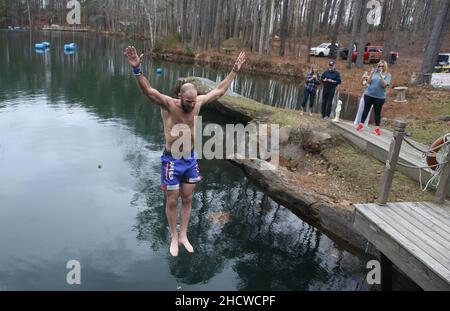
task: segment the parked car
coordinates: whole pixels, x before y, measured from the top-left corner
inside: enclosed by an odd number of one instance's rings
[[[384,52],[384,48],[381,46],[366,45],[365,47],[364,54],[364,63],[374,63],[378,62],[383,58]],[[358,55],[359,51],[354,51],[352,55],[352,62],[356,62]]]
[[[310,53],[311,56],[316,56],[321,57],[330,56],[330,54],[333,49],[332,43],[323,43],[317,47],[311,48]],[[339,48],[339,44],[335,44],[335,47],[333,48],[337,49]]]
[[[437,63],[435,67],[435,72],[441,73],[442,72],[450,72],[450,53],[440,53],[438,57]]]
[[[376,63],[383,59],[384,57],[384,48],[385,47],[368,44],[365,46],[364,55],[364,60],[363,62],[367,64],[372,63]],[[394,65],[399,58],[399,52],[395,51],[392,51],[389,59],[389,63]],[[356,62],[358,55],[359,51],[354,51],[352,57],[352,62]]]

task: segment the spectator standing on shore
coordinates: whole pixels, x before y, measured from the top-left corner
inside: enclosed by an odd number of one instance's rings
[[[366,71],[363,76],[362,78],[362,82],[361,82],[364,89],[364,91],[359,103],[358,111],[355,120],[354,125],[356,126],[360,124],[364,111],[365,107],[364,94],[368,86],[368,82],[369,76],[368,72]],[[366,120],[364,124],[367,129],[369,126],[370,117],[373,109],[373,107],[372,107]]]
[[[370,109],[373,107],[375,112],[375,121],[377,127],[375,131],[376,135],[380,136],[381,134],[380,128],[381,122],[381,114],[383,106],[386,100],[387,94],[387,89],[391,82],[391,76],[388,72],[388,65],[386,61],[380,61],[377,66],[377,68],[374,68],[368,80],[368,86],[365,92],[364,100],[365,102],[365,107],[361,122],[357,127],[357,131],[363,130],[364,126],[363,124],[366,120],[369,114]]]
[[[336,64],[334,60],[329,63],[329,68],[322,75],[323,90],[322,111],[322,119],[330,118],[333,100],[335,95],[337,86],[342,83],[340,74],[335,68]]]
[[[301,114],[302,116],[304,114],[302,113],[307,111],[307,106],[308,100],[309,98],[309,106],[310,116],[312,116],[312,114],[318,87],[321,83],[321,76],[315,64],[311,64],[311,71],[307,74],[302,105],[301,104],[302,109]]]

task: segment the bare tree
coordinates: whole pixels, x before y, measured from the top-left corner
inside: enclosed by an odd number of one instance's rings
[[[353,51],[356,38],[356,35],[361,18],[362,5],[361,1],[357,0],[353,8],[352,29],[352,34],[351,39],[348,50],[347,69],[351,69],[353,55]]]
[[[393,0],[393,9],[391,15],[389,19],[388,32],[388,37],[385,44],[384,55],[384,60],[389,60],[391,53],[397,46],[398,34],[400,23],[401,16],[402,0]]]
[[[310,51],[312,46],[312,42],[315,29],[316,12],[318,11],[317,4],[318,3],[314,1],[310,1],[309,6],[309,14],[308,39],[307,58],[307,63],[310,63]]]
[[[330,57],[334,58],[338,57],[337,56],[338,49],[336,48],[339,31],[343,18],[346,1],[344,0],[340,0],[339,8],[338,9],[337,18],[333,28],[333,30],[331,38],[332,48],[330,52]]]
[[[288,16],[289,0],[283,0],[283,12],[280,37],[281,41],[280,46],[280,50],[279,55],[282,57],[286,56],[285,55],[285,47],[286,39],[288,31]]]
[[[358,52],[357,56],[356,65],[359,68],[363,67],[364,59],[364,54],[366,42],[366,38],[369,26],[367,19],[367,17],[368,11],[366,7],[367,3],[367,0],[362,0],[362,20],[361,27],[360,38],[358,46]]]

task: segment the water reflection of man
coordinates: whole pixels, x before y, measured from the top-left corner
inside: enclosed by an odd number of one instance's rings
[[[172,150],[174,143],[180,137],[171,135],[172,130],[175,126],[184,125],[189,127],[192,143],[194,147],[195,131],[195,119],[198,115],[203,105],[217,100],[225,94],[245,61],[245,53],[241,52],[235,63],[232,72],[212,91],[205,95],[199,95],[194,85],[188,83],[183,85],[177,99],[162,94],[151,86],[150,81],[142,74],[141,65],[144,54],[138,55],[135,47],[129,46],[124,52],[128,59],[139,86],[143,92],[152,102],[160,107],[164,126],[164,132],[166,144],[162,158],[161,178],[162,188],[167,193],[166,214],[171,232],[172,239],[170,247],[171,256],[178,256],[179,244],[183,244],[188,252],[193,253],[194,249],[188,240],[187,233],[192,207],[192,198],[196,183],[200,182],[202,178],[200,174],[197,159],[197,155],[192,149],[190,156],[176,157],[180,150]],[[177,220],[178,212],[177,207],[180,196],[182,201],[180,233],[177,232]]]

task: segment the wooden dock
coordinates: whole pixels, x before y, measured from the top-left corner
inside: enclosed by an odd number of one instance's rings
[[[379,251],[423,289],[432,291],[441,290],[450,291],[450,204],[447,200],[446,204],[440,205],[433,203],[390,203],[385,206],[374,204],[365,204],[355,205],[356,212],[354,223],[356,229],[376,247]]]
[[[333,128],[337,130],[342,136],[351,142],[351,143],[383,163],[385,163],[389,152],[391,141],[393,136],[393,132],[381,128],[381,136],[377,136],[372,132],[366,130],[359,132],[356,131],[356,126],[350,122],[341,120],[340,122],[331,122]],[[409,166],[417,167],[416,169],[399,166],[396,169],[414,180],[419,181],[421,176],[424,185],[429,181],[434,172],[429,168],[423,169],[421,175],[419,171],[419,167],[423,167],[427,165],[422,153],[413,148],[405,143],[403,143],[400,153],[399,161]],[[420,149],[425,150],[429,149],[430,147],[408,139],[411,142]],[[431,186],[432,190],[436,190],[435,187]]]

